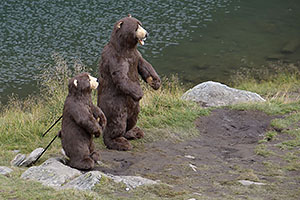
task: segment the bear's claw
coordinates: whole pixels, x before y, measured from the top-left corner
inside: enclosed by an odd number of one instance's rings
[[[114,139],[104,140],[104,141],[107,147],[107,148],[120,151],[127,151],[132,149],[132,146],[128,140],[124,137],[119,137]]]
[[[97,152],[93,152],[90,156],[95,162],[100,161],[100,154]]]
[[[144,132],[138,127],[134,127],[134,128],[128,131],[124,134],[124,137],[129,140],[140,139],[144,137]]]

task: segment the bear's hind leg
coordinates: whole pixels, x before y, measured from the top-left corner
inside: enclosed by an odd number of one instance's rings
[[[82,170],[89,170],[93,169],[95,164],[94,160],[90,157],[91,152],[90,149],[91,145],[83,142],[86,139],[82,138],[81,137],[80,143],[78,140],[77,143],[72,144],[73,151],[71,152],[69,152],[70,157],[69,155],[70,161],[69,159],[68,165],[74,168],[76,168]]]
[[[96,164],[98,160],[99,162],[100,160],[100,154],[99,152],[95,150],[95,146],[93,141],[91,140],[89,148],[90,156],[95,162]]]
[[[95,151],[91,153],[90,156],[95,162],[100,161],[100,156],[99,152]]]
[[[90,170],[94,168],[95,163],[93,159],[92,159],[88,156],[80,160],[73,160],[71,158],[68,164],[72,167],[80,170]]]
[[[130,143],[126,138],[122,136],[126,129],[124,125],[120,124],[116,124],[108,123],[103,134],[104,142],[107,147],[107,148],[122,151],[132,150],[132,146]]]
[[[126,131],[124,134],[124,137],[129,140],[138,139],[140,139],[144,137],[144,132],[138,127],[136,127],[137,119],[138,121],[139,106],[137,106],[136,113],[131,117],[127,120],[127,124]]]
[[[132,149],[132,145],[130,143],[127,139],[123,137],[119,137],[112,139],[104,136],[104,142],[107,147],[107,148],[116,150],[121,151],[127,151]]]

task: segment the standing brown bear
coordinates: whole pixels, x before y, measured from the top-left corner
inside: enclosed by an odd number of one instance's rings
[[[62,146],[66,154],[70,159],[68,163],[70,166],[78,169],[87,170],[94,168],[94,164],[99,160],[99,153],[94,150],[93,135],[99,137],[106,123],[106,118],[101,110],[97,106],[93,105],[91,95],[92,89],[96,89],[98,86],[98,80],[87,73],[82,73],[69,80],[68,86],[69,92],[66,98],[63,111],[62,128],[58,135],[61,137]]]
[[[118,150],[130,150],[132,147],[128,140],[142,138],[144,135],[143,131],[139,128],[135,126],[137,122],[139,111],[140,113],[139,101],[143,96],[143,92],[139,80],[139,75],[154,89],[156,90],[160,87],[161,81],[151,64],[145,60],[137,49],[138,42],[143,46],[148,33],[142,26],[141,22],[129,15],[115,23],[109,43],[104,47],[99,68],[99,76],[100,86],[98,89],[98,101],[97,105],[102,109],[107,119],[107,125],[103,133],[104,143],[108,148]]]

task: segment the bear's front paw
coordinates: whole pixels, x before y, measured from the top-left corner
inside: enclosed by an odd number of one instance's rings
[[[159,89],[159,88],[161,84],[161,80],[157,77],[158,78],[154,78],[150,76],[146,79],[146,80],[149,85],[154,89],[156,90]]]
[[[98,120],[100,127],[101,125],[103,131],[104,127],[106,127],[107,121],[107,120],[104,114],[102,114],[102,115],[99,121]]]
[[[102,131],[100,129],[98,132],[94,133],[94,134],[96,138],[100,137]]]
[[[96,124],[96,128],[95,126],[96,130],[94,130],[93,135],[95,135],[96,138],[100,137],[101,133],[102,133],[102,129],[99,124]]]
[[[155,90],[158,90],[160,87],[161,83],[160,79],[158,79],[154,81],[153,84],[153,85],[150,86]]]

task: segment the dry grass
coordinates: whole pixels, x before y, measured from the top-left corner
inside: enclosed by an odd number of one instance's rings
[[[244,69],[237,72],[231,77],[232,83],[233,86],[238,88],[255,92],[263,96],[266,100],[271,101],[275,100],[287,103],[298,101],[300,98],[300,69],[300,63],[296,64],[287,64],[278,62],[280,63],[271,63],[263,68],[257,69]]]

